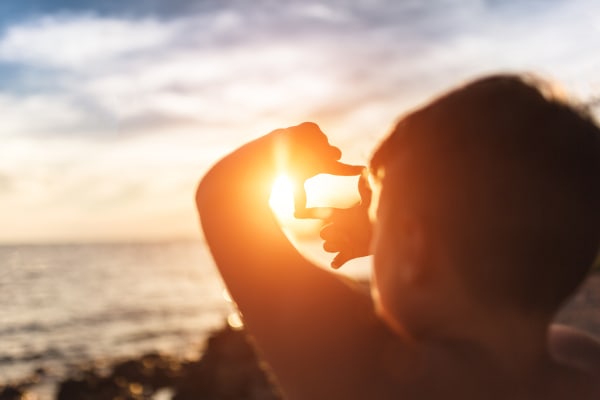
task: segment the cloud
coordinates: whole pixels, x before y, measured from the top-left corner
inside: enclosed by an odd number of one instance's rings
[[[161,131],[173,120],[175,129],[198,129],[235,131],[239,127],[256,126],[314,116],[326,119],[347,119],[364,108],[383,107],[379,117],[389,119],[392,107],[396,114],[445,87],[474,74],[504,68],[541,70],[559,78],[581,80],[582,65],[589,76],[599,63],[593,53],[598,24],[592,19],[594,3],[583,1],[566,3],[528,15],[520,15],[518,3],[498,4],[479,1],[440,1],[426,3],[415,1],[330,2],[326,4],[296,1],[279,4],[261,2],[253,4],[230,2],[201,13],[191,13],[166,20],[153,17],[137,19],[89,14],[49,16],[11,27],[0,39],[0,60],[27,66],[23,83],[42,80],[41,76],[54,83],[50,89],[35,93],[4,93],[4,102],[13,117],[6,130],[17,132],[40,132],[106,136]],[[379,122],[376,113],[368,112],[377,132],[387,125]]]
[[[40,70],[48,77],[58,77],[52,93],[45,93],[50,108],[64,104],[66,125],[57,127],[57,121],[39,119],[55,132],[78,130],[83,134],[119,127],[144,128],[139,122],[170,118],[207,126],[246,125],[256,119],[277,115],[283,119],[322,113],[324,109],[335,108],[341,114],[375,99],[400,99],[401,105],[415,100],[414,93],[431,92],[479,71],[508,67],[521,68],[547,67],[553,71],[560,56],[589,58],[593,45],[587,18],[573,6],[549,16],[547,11],[534,17],[516,18],[508,26],[505,20],[490,13],[490,8],[480,1],[461,2],[438,1],[433,3],[380,1],[372,2],[339,2],[326,4],[295,2],[259,7],[237,3],[207,12],[164,21],[150,18],[135,20],[78,15],[45,18],[9,29],[0,41],[0,59]],[[566,15],[578,22],[576,29],[570,23],[567,27],[558,17]],[[19,98],[20,108],[29,108],[37,99]],[[88,127],[78,125],[73,117],[89,121]],[[55,118],[63,112],[47,112]]]
[[[7,192],[11,190],[13,182],[12,181],[12,176],[9,175],[4,173],[0,172],[0,194]]]
[[[0,133],[2,140],[0,210],[11,210],[10,220],[27,220],[28,230],[49,234],[52,225],[68,219],[72,232],[97,226],[107,230],[110,223],[127,227],[153,215],[175,215],[195,222],[191,201],[196,179],[218,158],[242,143],[277,127],[292,125],[304,120],[315,119],[344,151],[349,162],[365,162],[371,148],[401,113],[418,105],[436,93],[475,75],[498,70],[535,70],[563,81],[580,95],[589,96],[600,66],[598,4],[588,1],[560,2],[528,14],[518,2],[499,5],[481,1],[337,1],[329,2],[215,2],[197,12],[171,13],[167,19],[148,12],[132,19],[127,12],[93,12],[47,15],[7,27],[0,37],[0,65],[11,68],[10,85],[0,86],[0,107],[3,111]],[[189,221],[177,220],[172,225],[194,232]]]
[[[21,25],[13,26],[6,31],[0,43],[0,61],[11,62],[77,70],[81,72],[101,68],[104,62],[161,46],[167,42],[171,33],[168,25],[151,20],[137,21],[133,24],[123,20],[108,18],[98,18],[91,16],[63,17],[54,17],[50,16]]]

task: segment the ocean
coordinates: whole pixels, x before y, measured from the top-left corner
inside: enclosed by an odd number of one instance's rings
[[[35,369],[43,368],[50,382],[55,381],[76,366],[100,360],[111,360],[153,351],[160,351],[183,356],[193,356],[197,352],[209,332],[223,325],[232,308],[224,295],[224,287],[214,267],[209,253],[201,242],[180,242],[174,243],[57,245],[1,246],[0,254],[0,386],[30,376]]]
[[[0,386],[31,376],[37,370],[43,370],[43,379],[35,390],[41,400],[51,399],[56,382],[81,366],[111,361],[157,351],[183,357],[197,357],[209,332],[222,327],[233,310],[207,248],[201,241],[165,243],[28,245],[0,246]],[[566,307],[559,319],[600,336],[600,274],[595,274]],[[356,260],[342,270],[345,274],[368,280],[368,258]],[[318,243],[302,247],[305,256],[324,265],[330,257],[318,249]]]

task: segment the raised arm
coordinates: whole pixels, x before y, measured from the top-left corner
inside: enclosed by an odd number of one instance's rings
[[[283,390],[289,398],[315,399],[351,398],[368,389],[355,377],[369,378],[369,364],[374,363],[376,335],[386,335],[387,331],[375,317],[369,295],[350,282],[307,261],[286,238],[268,205],[271,185],[276,175],[283,170],[300,181],[320,173],[344,175],[358,174],[362,169],[337,162],[341,155],[338,149],[329,145],[325,136],[315,124],[306,123],[295,127],[275,131],[240,148],[217,163],[202,180],[197,190],[197,204],[206,240],[226,285],[242,314],[247,329],[253,336],[263,357],[270,365]]]

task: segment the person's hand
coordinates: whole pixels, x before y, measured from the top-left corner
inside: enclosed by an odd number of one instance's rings
[[[342,154],[338,148],[329,144],[327,137],[314,122],[305,122],[296,126],[277,130],[271,133],[274,140],[275,159],[278,164],[290,177],[295,178],[303,182],[312,177],[319,174],[328,174],[342,176],[360,175],[364,167],[345,164],[338,161]]]
[[[345,164],[339,161],[342,152],[336,147],[330,145],[326,136],[315,123],[306,122],[299,125],[274,131],[273,133],[276,168],[285,172],[290,178],[294,184],[295,214],[296,218],[308,218],[305,214],[306,208],[306,195],[303,183],[308,179],[319,174],[326,174],[342,176],[360,175],[365,167]]]
[[[369,255],[372,230],[368,212],[371,200],[371,192],[365,171],[361,176],[358,183],[358,188],[361,199],[360,203],[350,208],[324,208],[318,207],[305,209],[303,217],[324,219],[325,224],[321,230],[320,235],[324,241],[323,247],[326,252],[337,253],[330,265],[336,269],[352,259]]]

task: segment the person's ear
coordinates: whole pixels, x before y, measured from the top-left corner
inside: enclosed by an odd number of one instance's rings
[[[428,261],[428,253],[426,235],[423,223],[418,218],[412,217],[403,217],[399,224],[397,232],[400,236],[398,242],[401,247],[399,254],[402,254],[406,281],[411,284],[416,285],[420,285],[426,281],[432,273],[430,264]]]

